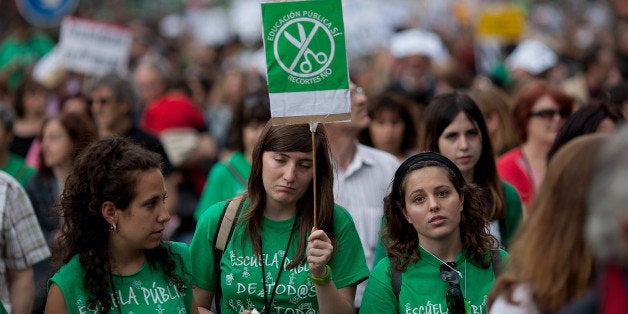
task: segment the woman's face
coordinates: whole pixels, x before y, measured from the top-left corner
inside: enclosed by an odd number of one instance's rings
[[[463,174],[466,176],[473,173],[474,168],[481,156],[482,150],[482,136],[476,123],[472,121],[461,111],[448,126],[443,131],[438,140],[438,147],[440,153],[455,163]]]
[[[404,215],[409,223],[413,225],[419,236],[419,242],[423,243],[437,241],[444,241],[453,237],[460,237],[460,232],[459,227],[463,205],[463,201],[455,189],[444,168],[432,166],[415,170],[408,174],[403,185],[402,185],[405,204]]]
[[[558,132],[566,120],[567,116],[563,117],[560,113],[561,108],[559,106],[549,95],[543,95],[533,106],[527,124],[527,141],[534,141],[543,143],[549,146],[552,145]]]
[[[47,107],[48,95],[46,91],[42,88],[31,88],[27,89],[23,95],[23,100],[24,112],[26,113],[41,114],[46,112]]]
[[[369,131],[373,144],[376,148],[381,149],[397,156],[401,154],[401,144],[404,136],[405,126],[404,122],[399,115],[391,110],[385,110],[385,109],[378,112],[369,125]]]
[[[262,176],[264,188],[266,192],[266,205],[278,208],[287,208],[292,209],[303,195],[309,186],[313,176],[313,162],[311,152],[282,152],[264,151],[262,158]]]
[[[153,169],[139,172],[135,187],[136,195],[126,210],[117,210],[117,233],[113,234],[113,239],[118,240],[121,245],[130,249],[148,249],[155,248],[159,243],[163,236],[164,227],[166,223],[170,219],[170,215],[165,205],[166,192],[165,188],[163,175],[159,169]]]
[[[54,119],[46,123],[43,129],[42,135],[41,148],[44,164],[49,167],[52,168],[71,164],[71,153],[73,149],[73,144],[68,133],[59,120]]]

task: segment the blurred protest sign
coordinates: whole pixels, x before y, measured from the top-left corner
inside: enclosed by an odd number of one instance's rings
[[[514,5],[487,5],[482,8],[480,12],[476,26],[476,33],[481,39],[488,37],[499,41],[503,43],[510,43],[518,41],[524,30],[525,24],[525,17],[523,11],[518,7]]]
[[[262,3],[263,36],[266,58],[268,84],[271,106],[271,116],[273,124],[295,124],[300,123],[341,121],[350,119],[350,97],[348,72],[341,1],[336,0]]]
[[[84,19],[73,17],[67,17],[62,21],[59,44],[62,63],[66,69],[85,74],[92,75],[103,75],[113,71],[123,74],[127,72],[128,61],[132,39],[131,31],[129,29],[114,25],[91,20]]]
[[[475,50],[477,68],[481,73],[491,74],[499,67],[503,60],[501,53],[501,46],[507,44],[512,44],[518,42],[525,29],[525,22],[526,18],[522,9],[514,4],[491,4],[482,6],[476,19],[475,28],[476,45]]]

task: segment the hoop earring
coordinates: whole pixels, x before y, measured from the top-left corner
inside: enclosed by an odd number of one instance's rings
[[[110,225],[110,229],[113,233],[117,233],[117,226],[115,223]]]

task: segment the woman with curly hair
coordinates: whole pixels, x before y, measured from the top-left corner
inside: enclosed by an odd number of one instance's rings
[[[388,255],[376,265],[368,280],[360,311],[366,313],[421,313],[425,312],[444,313],[465,313],[486,312],[485,300],[495,280],[495,264],[507,255],[503,250],[497,250],[497,240],[487,232],[488,221],[481,200],[477,197],[481,194],[475,185],[467,184],[458,167],[446,157],[434,152],[424,152],[413,156],[402,163],[395,173],[390,193],[385,199],[384,215],[386,223],[383,230],[383,242]],[[401,282],[399,287],[395,287],[395,280]]]
[[[501,244],[507,249],[511,238],[515,232],[522,218],[522,204],[515,187],[499,178],[489,132],[481,111],[473,99],[465,94],[457,92],[448,92],[434,97],[426,109],[423,116],[423,130],[419,149],[423,151],[432,151],[437,152],[450,159],[458,167],[468,183],[474,184],[481,188],[482,198],[485,203],[486,215],[490,222],[491,233],[499,239]]]
[[[163,202],[167,196],[161,171],[161,160],[158,155],[142,148],[123,138],[111,137],[92,144],[78,158],[66,181],[60,204],[61,215],[64,223],[54,247],[53,255],[57,264],[63,264],[49,282],[49,292],[45,313],[82,313],[86,311],[97,313],[154,313],[158,311],[169,313],[194,313],[198,311],[193,306],[192,278],[189,252],[185,244],[162,241],[165,224],[171,217]]]

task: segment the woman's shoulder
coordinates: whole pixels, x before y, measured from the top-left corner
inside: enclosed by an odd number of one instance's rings
[[[496,162],[499,166],[499,164],[509,163],[514,161],[520,158],[521,154],[521,151],[519,147],[516,147],[506,152],[497,158]]]
[[[189,254],[189,248],[188,244],[181,242],[172,241],[168,241],[167,244],[168,245],[169,245],[172,251],[172,252],[180,254]]]
[[[60,267],[50,280],[53,281],[63,288],[64,284],[70,285],[78,280],[81,282],[84,274],[84,269],[81,264],[78,255],[74,255],[69,261]]]
[[[349,222],[354,223],[353,218],[349,212],[346,208],[340,205],[336,204],[334,204],[334,221],[341,221],[346,222],[351,221]]]

